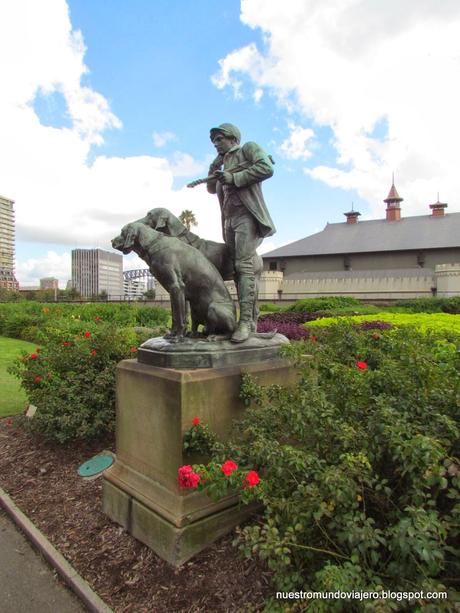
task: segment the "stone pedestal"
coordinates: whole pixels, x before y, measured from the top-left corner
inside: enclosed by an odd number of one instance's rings
[[[103,505],[104,512],[138,539],[148,545],[162,558],[175,565],[181,564],[253,513],[253,508],[239,506],[237,497],[229,496],[215,503],[201,492],[182,490],[177,483],[177,471],[181,465],[193,463],[193,459],[183,453],[183,435],[192,425],[192,418],[198,417],[222,440],[228,434],[232,420],[241,416],[245,408],[239,397],[242,372],[250,373],[262,384],[289,384],[294,382],[294,370],[286,360],[275,358],[264,362],[218,368],[182,369],[164,368],[129,360],[121,361],[117,371],[117,406],[116,463],[104,474]]]

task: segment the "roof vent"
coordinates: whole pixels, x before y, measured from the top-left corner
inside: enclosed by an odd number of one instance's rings
[[[358,223],[358,218],[361,214],[360,212],[356,211],[354,211],[352,206],[352,210],[343,214],[346,216],[346,223],[349,224],[354,224]]]
[[[431,210],[432,210],[432,216],[435,217],[439,217],[444,216],[445,212],[444,209],[448,207],[447,203],[441,203],[439,199],[439,193],[438,195],[438,199],[436,203],[432,204],[429,205]]]

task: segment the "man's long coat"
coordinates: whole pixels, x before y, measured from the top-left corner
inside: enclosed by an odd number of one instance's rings
[[[260,146],[253,142],[247,142],[241,147],[237,145],[229,150],[223,158],[223,169],[233,173],[234,188],[243,205],[247,208],[258,222],[258,235],[262,238],[273,235],[276,230],[265,203],[262,192],[260,182],[273,176],[273,165],[270,159]],[[221,183],[217,181],[208,181],[207,188],[210,193],[217,193],[220,205],[223,211],[224,195]],[[242,170],[231,171],[236,167],[242,167]],[[215,168],[211,166],[210,173],[214,172]]]

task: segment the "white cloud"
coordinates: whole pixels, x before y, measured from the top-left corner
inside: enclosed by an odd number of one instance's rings
[[[175,134],[171,132],[166,131],[164,132],[154,132],[152,136],[154,143],[155,147],[160,148],[166,145],[168,142],[178,140]]]
[[[333,186],[354,189],[381,214],[383,197],[388,191],[392,171],[396,172],[397,188],[404,200],[404,213],[427,213],[427,204],[435,199],[438,189],[449,204],[449,210],[460,210],[460,178],[457,149],[460,136],[458,113],[460,106],[460,3],[456,0],[415,0],[378,2],[374,0],[290,0],[288,4],[263,0],[242,0],[241,20],[248,26],[262,29],[264,36],[264,48],[259,50],[254,43],[230,53],[219,62],[221,68],[212,80],[218,88],[232,87],[238,97],[250,86],[254,93],[263,88],[289,111],[295,111],[320,126],[329,126],[333,134],[332,144],[337,152],[336,164],[311,167],[306,170],[312,176]]]
[[[173,173],[176,177],[190,177],[207,174],[207,169],[211,160],[203,162],[195,160],[191,155],[177,150],[172,156],[171,169]]]
[[[125,223],[142,216],[152,207],[165,206],[178,215],[184,208],[193,210],[199,222],[199,232],[210,238],[219,234],[220,223],[217,203],[202,190],[173,189],[174,176],[199,173],[205,168],[205,162],[196,162],[186,153],[179,154],[170,161],[164,157],[143,156],[113,157],[98,155],[95,147],[103,142],[104,132],[109,129],[122,129],[121,121],[113,114],[105,97],[85,85],[84,79],[88,70],[84,62],[85,47],[82,33],[73,31],[66,0],[16,0],[0,3],[0,56],[8,60],[0,63],[0,81],[2,85],[0,99],[0,194],[15,200],[17,237],[23,241],[61,244],[70,247],[91,247],[110,248],[110,240]],[[67,127],[52,127],[42,123],[34,107],[35,98],[60,94],[65,102],[68,123]],[[51,275],[54,260],[48,255],[40,259],[18,262],[16,267],[18,279],[22,284],[33,277]],[[69,273],[60,272],[59,279],[67,278]]]
[[[21,286],[33,285],[38,286],[40,278],[51,277],[59,278],[61,289],[65,289],[66,283],[71,277],[71,256],[69,252],[59,254],[54,251],[48,251],[46,256],[39,258],[31,258],[19,263],[16,268],[16,275],[20,280]]]
[[[311,157],[312,153],[307,147],[307,143],[314,137],[314,131],[310,128],[304,128],[294,123],[290,122],[289,124],[290,134],[288,138],[284,140],[280,147],[282,154],[289,159],[307,159]]]

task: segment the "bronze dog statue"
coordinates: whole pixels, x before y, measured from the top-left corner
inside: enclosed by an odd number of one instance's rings
[[[187,244],[199,250],[208,260],[214,264],[224,280],[235,280],[235,273],[231,254],[226,244],[204,239],[201,238],[189,230],[175,215],[165,208],[154,208],[148,212],[146,216],[138,221],[169,236],[175,237]],[[258,287],[261,273],[263,269],[263,260],[257,253],[254,257],[255,291],[256,296],[253,325],[253,332],[257,327],[257,322],[258,314],[257,303]]]
[[[236,314],[234,304],[221,276],[212,263],[198,250],[175,238],[158,231],[138,221],[127,224],[122,229],[120,235],[112,239],[112,247],[126,254],[134,251],[147,263],[152,274],[170,294],[172,317],[172,330],[166,337],[178,340],[186,334],[186,301],[190,302],[192,325],[192,332],[196,332],[200,323],[204,326],[206,335],[217,335],[230,336],[236,327]]]

